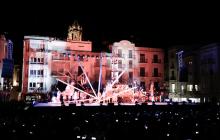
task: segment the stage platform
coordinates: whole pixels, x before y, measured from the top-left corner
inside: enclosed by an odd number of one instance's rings
[[[54,107],[61,106],[61,103],[59,102],[50,102],[46,103],[37,103],[33,106],[36,107]],[[84,103],[84,106],[100,106],[100,104],[98,103]],[[121,103],[120,105],[125,106],[135,106],[135,103]],[[155,102],[155,105],[167,105],[167,103],[165,102]],[[69,106],[71,103],[66,102],[65,104],[64,102],[65,106]],[[102,106],[106,106],[108,105],[107,103],[103,103]],[[83,106],[79,103],[77,103],[76,106]],[[148,102],[148,105],[152,105],[152,102]],[[118,103],[114,103],[115,106],[118,106],[119,105]],[[141,103],[138,104],[141,105]]]

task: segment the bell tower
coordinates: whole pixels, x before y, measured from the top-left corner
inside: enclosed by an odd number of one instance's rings
[[[75,22],[70,26],[69,25],[67,40],[70,41],[82,41],[82,28],[77,21],[73,21]]]

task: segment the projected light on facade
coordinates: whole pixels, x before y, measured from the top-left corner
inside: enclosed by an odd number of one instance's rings
[[[132,43],[126,40],[116,42],[111,45],[111,53],[103,52],[92,52],[92,42],[88,41],[81,41],[82,29],[83,28],[78,25],[71,25],[69,31],[67,41],[59,40],[48,37],[24,36],[23,77],[22,90],[24,93],[31,92],[50,92],[52,86],[57,83],[57,78],[68,83],[72,80],[76,81],[80,85],[89,84],[86,78],[86,74],[92,85],[96,82],[101,81],[99,88],[108,83],[112,82],[118,78],[117,83],[118,82],[129,85],[133,85],[135,80],[138,85],[142,86],[145,90],[149,90],[150,80],[158,84],[156,85],[162,85],[163,81],[164,67],[163,57],[164,59],[164,53],[162,49],[155,48],[137,47]],[[85,73],[81,72],[84,68]],[[98,87],[93,90],[98,90]],[[120,73],[122,75],[119,79]]]

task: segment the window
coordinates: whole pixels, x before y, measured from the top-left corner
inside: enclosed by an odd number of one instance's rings
[[[193,89],[193,85],[187,85],[187,91],[192,91]]]
[[[36,75],[36,70],[33,70],[33,75]]]
[[[140,63],[145,63],[145,54],[140,54]]]
[[[43,70],[37,70],[37,75],[39,76],[43,76]]]
[[[118,68],[122,68],[122,60],[118,60]]]
[[[145,77],[145,68],[144,67],[140,67],[140,75],[141,77]]]
[[[129,80],[133,80],[133,72],[129,72]]]
[[[33,75],[33,70],[30,70],[30,75]]]
[[[171,92],[173,92],[174,94],[175,90],[175,84],[171,84]]]
[[[118,57],[122,57],[122,50],[120,49],[118,49]]]
[[[153,55],[153,63],[160,63],[160,60],[158,59],[158,55]]]
[[[29,83],[29,87],[32,87],[32,83]]]
[[[129,58],[132,58],[132,50],[129,50]]]
[[[141,81],[140,83],[140,87],[144,90],[145,90],[145,82]]]
[[[156,60],[158,60],[158,55],[153,55],[153,59]]]
[[[40,73],[40,70],[36,71],[39,73],[36,75],[40,75],[41,71]]]
[[[33,87],[36,87],[36,83],[33,83]]]
[[[174,71],[172,71],[172,77],[174,77]]]
[[[30,76],[36,76],[36,70],[30,70]]]
[[[38,82],[37,84],[37,88],[43,89],[43,82]]]
[[[43,63],[44,62],[44,58],[41,58],[41,62]]]
[[[43,88],[43,83],[40,83],[40,87]]]
[[[195,90],[198,91],[198,85],[195,85]]]
[[[39,59],[38,57],[38,63],[42,62],[41,61],[40,57]]]
[[[42,75],[44,75],[43,70],[41,70],[40,75],[44,76]]]
[[[34,62],[36,63],[37,62],[37,58],[34,58]]]
[[[158,68],[154,68],[153,72],[153,76],[156,77],[160,76],[159,75],[158,72]]]
[[[129,60],[129,68],[132,68],[132,60]]]
[[[183,93],[184,89],[184,85],[181,85],[181,90]]]

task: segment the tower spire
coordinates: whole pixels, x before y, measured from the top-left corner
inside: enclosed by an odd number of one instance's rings
[[[81,41],[82,39],[82,28],[79,24],[78,21],[75,20],[71,26],[69,26],[67,40],[70,41]]]

